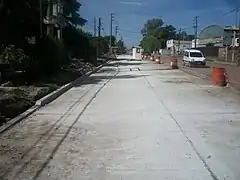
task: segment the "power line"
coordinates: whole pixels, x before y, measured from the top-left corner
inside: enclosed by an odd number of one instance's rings
[[[236,11],[238,11],[239,8],[235,8],[231,10],[226,13],[223,14],[223,16],[230,14]]]
[[[134,31],[126,29],[117,29],[122,32],[126,32],[136,34],[141,34],[141,32]]]

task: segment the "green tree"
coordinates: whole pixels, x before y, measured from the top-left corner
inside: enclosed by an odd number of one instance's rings
[[[145,52],[150,53],[159,49],[160,47],[161,49],[161,45],[162,41],[151,35],[149,36],[147,36],[143,38],[141,42],[141,46],[142,46]]]
[[[147,36],[153,35],[154,36],[158,36],[159,32],[162,28],[162,27],[164,24],[164,22],[160,19],[150,19],[152,20],[148,20],[147,23],[144,24],[144,28],[141,31],[141,32],[144,37]]]
[[[63,6],[63,15],[67,21],[73,25],[77,26],[78,25],[83,26],[87,21],[81,17],[79,13],[81,5],[77,0],[62,0]]]
[[[145,52],[152,53],[150,52],[158,50],[161,48],[165,48],[166,46],[166,41],[175,37],[176,37],[176,28],[171,25],[165,25],[164,27],[164,23],[162,19],[155,19],[148,20],[144,25],[143,29],[141,31],[143,37],[140,43],[140,45],[144,48]]]
[[[126,47],[122,38],[120,40],[116,42],[117,52],[118,54],[122,54],[126,53],[127,48]]]
[[[40,18],[39,14],[39,5],[38,7],[39,1],[37,0],[17,0],[19,1],[11,0],[0,0],[0,20],[1,24],[0,33],[0,43],[3,44],[13,44],[22,47],[26,46],[28,42],[26,38],[27,37],[39,36],[40,29],[39,26],[39,22]]]

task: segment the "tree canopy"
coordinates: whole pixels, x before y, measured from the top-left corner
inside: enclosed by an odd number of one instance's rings
[[[165,24],[163,20],[159,18],[155,18],[149,20],[145,23],[143,28],[141,31],[143,37],[141,41],[140,42],[140,46],[142,46],[145,52],[146,52],[150,53],[154,51],[158,51],[158,50],[166,47],[166,44],[167,40],[172,39],[177,39],[179,38],[179,34],[177,32],[175,27],[171,25]],[[188,40],[192,40],[194,36],[190,35],[186,35],[188,34],[186,32],[182,32],[181,36],[180,34],[181,39]]]
[[[79,12],[81,5],[77,0],[62,0],[63,6],[63,15],[67,21],[76,26],[76,25],[80,25],[81,26],[85,24],[86,22],[86,20],[81,17],[80,16]]]
[[[117,52],[118,54],[122,54],[126,53],[127,48],[126,47],[122,38],[116,42]]]

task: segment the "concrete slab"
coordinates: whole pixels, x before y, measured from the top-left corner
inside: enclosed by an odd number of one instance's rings
[[[239,128],[240,108],[239,97],[225,89],[216,88],[179,70],[170,70],[167,65],[158,65],[144,61],[140,63],[136,61],[113,61],[99,72],[92,75],[83,85],[74,87],[54,101],[42,108],[13,128],[3,134],[0,138],[0,179],[78,179],[88,180],[93,179],[105,180],[130,179],[142,180],[147,179],[172,179],[176,180],[197,179],[202,180],[239,179],[239,169],[237,164],[240,151]]]

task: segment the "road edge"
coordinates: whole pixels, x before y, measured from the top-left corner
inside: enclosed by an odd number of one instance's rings
[[[91,75],[96,72],[104,66],[103,64],[97,67],[93,70],[88,72],[75,80],[59,88],[51,93],[40,99],[36,101],[35,105],[38,106],[43,106],[53,101],[66,92],[74,86],[75,82],[80,82]]]
[[[179,69],[183,72],[196,77],[200,78],[204,80],[209,81],[210,84],[211,78],[212,77],[203,74],[201,73],[195,72],[192,70],[181,67]],[[234,83],[228,82],[227,81],[227,86],[223,88],[228,88],[234,92],[235,94],[240,95],[240,89],[238,89]]]
[[[1,126],[0,129],[0,134],[1,134],[8,130],[15,125],[20,122],[27,117],[31,115],[38,110],[41,106],[37,106],[35,105],[33,106],[21,114],[14,118],[10,120],[6,123]]]
[[[73,81],[61,87],[49,94],[37,101],[36,101],[35,105],[31,107],[27,110],[16,117],[10,120],[6,123],[1,126],[0,127],[0,134],[1,134],[8,130],[15,125],[31,115],[39,109],[47,104],[48,104],[53,101],[66,92],[74,86],[75,82],[79,82],[78,83],[82,81],[87,77],[88,77],[99,70],[100,69],[106,64],[109,62],[109,61],[105,63],[96,67],[96,68],[91,71],[90,71]]]

